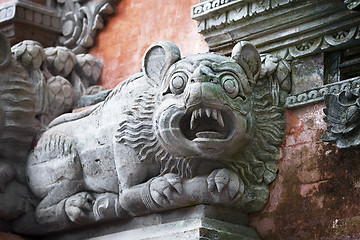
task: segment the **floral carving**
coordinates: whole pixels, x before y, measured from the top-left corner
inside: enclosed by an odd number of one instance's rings
[[[115,0],[94,1],[84,0],[57,0],[54,6],[62,17],[62,35],[58,39],[60,44],[72,50],[75,54],[84,53],[94,44],[97,31],[103,28],[104,26],[105,17],[113,13],[114,11]]]

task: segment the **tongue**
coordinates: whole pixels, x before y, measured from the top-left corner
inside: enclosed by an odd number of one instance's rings
[[[203,138],[218,139],[222,139],[224,138],[223,134],[219,133],[220,132],[207,131],[203,131],[201,132],[197,132],[196,135],[197,138]]]

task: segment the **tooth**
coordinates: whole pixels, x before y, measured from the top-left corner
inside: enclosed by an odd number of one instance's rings
[[[217,110],[213,109],[211,113],[213,119],[214,118],[216,121],[217,119]]]
[[[203,109],[199,109],[199,116],[202,117],[204,116],[204,112]]]
[[[199,109],[197,109],[193,111],[194,116],[195,114],[194,118],[197,119],[199,116]]]
[[[191,117],[190,126],[190,130],[194,130],[196,127],[196,121],[195,123],[196,117],[196,113],[194,110]]]
[[[208,118],[210,118],[211,114],[211,109],[207,108],[206,107],[205,111]]]
[[[217,110],[217,117],[218,119],[217,120],[220,126],[223,127],[224,127],[224,123],[221,112],[220,110]]]

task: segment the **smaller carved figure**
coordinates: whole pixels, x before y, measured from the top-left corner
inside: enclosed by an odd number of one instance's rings
[[[210,204],[232,207],[245,212],[258,211],[266,204],[268,196],[268,185],[276,176],[276,166],[277,146],[281,141],[284,123],[281,108],[274,103],[269,82],[257,80],[261,70],[260,56],[254,46],[247,42],[236,44],[230,58],[214,53],[204,53],[181,58],[179,48],[171,42],[159,42],[151,46],[145,54],[142,71],[119,84],[104,101],[80,113],[62,115],[50,124],[50,129],[45,132],[28,158],[27,169],[28,183],[34,193],[41,201],[36,209],[37,221],[49,231],[109,218],[124,218],[198,204]]]
[[[328,124],[327,131],[322,135],[322,140],[326,142],[332,142],[336,143],[337,147],[342,148],[358,147],[360,144],[360,97],[360,93],[358,88],[353,90],[347,90],[343,91],[339,94],[329,94],[325,95],[324,100],[326,108],[324,110],[325,115],[324,121]]]
[[[35,204],[34,197],[29,190],[25,178],[25,167],[27,158],[33,144],[46,128],[49,122],[65,112],[70,112],[82,95],[90,92],[95,93],[103,89],[93,84],[97,84],[102,66],[101,61],[88,54],[75,55],[69,50],[63,47],[45,49],[37,42],[28,40],[18,43],[11,48],[6,37],[0,31],[0,203],[0,219],[12,220],[31,211]]]

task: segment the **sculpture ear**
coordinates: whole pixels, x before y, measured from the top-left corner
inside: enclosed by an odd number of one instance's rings
[[[0,69],[4,68],[5,67],[10,63],[11,55],[11,50],[10,45],[8,41],[6,36],[1,32],[0,33]]]
[[[244,70],[249,79],[250,86],[254,86],[258,77],[259,77],[261,69],[261,60],[260,55],[257,50],[255,46],[248,42],[244,41],[236,44],[233,49],[232,52],[231,58],[237,62]]]
[[[170,66],[181,58],[180,51],[178,47],[174,43],[166,41],[160,41],[162,42],[157,42],[150,46],[146,52],[143,58],[143,66],[142,66],[144,74],[147,76],[150,81],[150,84],[155,85],[160,85],[163,78],[166,72]]]

